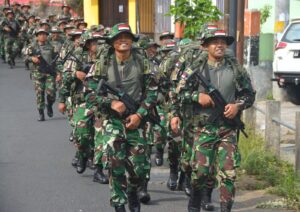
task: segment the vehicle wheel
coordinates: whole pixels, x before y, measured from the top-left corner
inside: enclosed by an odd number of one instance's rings
[[[293,86],[288,86],[286,89],[288,96],[288,100],[294,104],[296,105],[300,105],[300,85],[291,85]]]

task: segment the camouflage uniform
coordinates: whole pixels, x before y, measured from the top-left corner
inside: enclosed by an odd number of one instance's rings
[[[193,193],[190,202],[200,202],[194,199],[195,195],[208,185],[209,176],[212,176],[216,165],[221,195],[221,203],[227,203],[232,206],[235,191],[234,184],[236,176],[236,169],[240,163],[240,155],[238,151],[236,133],[235,128],[226,124],[221,117],[216,122],[210,123],[208,117],[214,113],[214,110],[210,108],[201,108],[198,102],[198,98],[199,92],[204,92],[202,87],[198,81],[188,82],[186,80],[189,76],[193,68],[198,67],[205,76],[210,78],[210,82],[217,88],[229,103],[239,103],[241,110],[249,107],[253,104],[255,97],[255,93],[250,82],[250,79],[246,71],[238,65],[237,61],[226,55],[221,63],[215,64],[208,62],[207,52],[203,51],[196,59],[196,61],[181,74],[180,80],[176,89],[177,100],[181,101],[172,105],[173,116],[183,116],[183,119],[190,119],[192,125],[189,129],[193,135],[193,149],[190,164],[192,168],[192,181]]]
[[[147,161],[146,154],[147,143],[144,137],[143,122],[136,130],[131,130],[125,129],[125,120],[118,117],[111,113],[110,106],[113,96],[95,95],[95,89],[100,79],[105,79],[111,86],[116,87],[118,83],[115,80],[113,63],[117,63],[118,69],[122,70],[122,74],[121,82],[125,92],[129,94],[135,101],[140,102],[140,107],[136,112],[143,117],[149,113],[149,109],[153,108],[157,95],[157,81],[151,73],[148,63],[144,56],[133,50],[130,59],[124,63],[119,62],[115,57],[113,53],[106,54],[101,54],[100,58],[96,63],[94,68],[87,74],[88,82],[88,88],[92,91],[87,97],[87,102],[91,106],[96,106],[101,113],[105,120],[103,124],[102,138],[105,145],[108,161],[110,179],[111,199],[111,205],[117,207],[123,207],[127,202],[126,190],[128,195],[129,207],[140,207],[132,204],[139,204],[137,198],[137,188],[144,182],[147,173],[146,166],[150,169],[150,166]],[[118,24],[111,29],[110,40],[115,37],[124,32],[131,34],[134,40],[135,36],[131,32],[130,27],[126,24]],[[126,178],[125,171],[129,173],[128,184]],[[132,202],[133,199],[138,202]]]
[[[4,44],[5,58],[6,62],[7,62],[10,64],[11,68],[15,65],[15,59],[17,52],[16,53],[17,49],[15,48],[13,48],[18,39],[18,35],[20,31],[21,28],[18,22],[14,18],[10,20],[7,18],[2,22],[2,28],[4,29],[5,33],[4,34]],[[6,14],[7,17],[9,14],[15,14],[11,11],[8,11]],[[10,28],[10,31],[6,31],[4,28],[6,27]]]
[[[53,105],[55,101],[56,97],[56,84],[55,80],[56,70],[54,65],[52,72],[50,73],[40,70],[44,67],[40,67],[40,65],[36,64],[34,64],[34,68],[32,71],[32,78],[36,95],[37,107],[40,113],[45,109],[45,94],[46,92],[47,102],[47,109]],[[40,54],[43,59],[50,65],[55,57],[56,56],[53,47],[48,41],[41,45],[39,42],[35,42],[30,45],[29,50],[29,54],[31,57]],[[37,31],[36,35],[41,32],[49,34],[48,33],[40,29],[40,31]]]

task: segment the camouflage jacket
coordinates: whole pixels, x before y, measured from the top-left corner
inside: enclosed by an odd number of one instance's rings
[[[204,91],[200,83],[196,80],[190,81],[188,83],[187,79],[194,70],[199,69],[198,71],[207,78],[206,73],[206,68],[208,61],[208,53],[204,50],[195,60],[192,64],[186,64],[182,72],[178,75],[176,88],[172,90],[170,97],[172,102],[171,115],[172,117],[177,116],[184,118],[189,118],[197,116],[201,120],[205,120],[207,115],[214,113],[213,109],[205,109],[200,106],[198,102],[199,93]],[[227,70],[226,77],[220,78],[220,80],[218,75],[218,84],[212,78],[211,84],[220,91],[222,95],[226,94],[226,97],[229,102],[227,103],[240,103],[240,109],[243,110],[249,107],[254,103],[255,99],[255,92],[252,86],[250,78],[246,70],[240,66],[234,57],[225,54],[224,60],[224,64],[218,72],[221,73]],[[231,89],[232,85],[232,91],[233,95],[227,95],[226,91],[223,90],[225,85]],[[233,79],[229,82],[225,82],[224,80],[228,79],[228,73],[231,73]]]
[[[122,87],[122,91],[127,93],[132,98],[139,103],[139,107],[137,111],[142,117],[146,116],[155,105],[157,100],[158,88],[158,82],[159,80],[156,71],[152,70],[148,59],[142,54],[140,54],[136,51],[132,50],[131,56],[129,60],[124,62],[120,62],[116,60],[121,81]],[[112,100],[116,98],[114,96],[97,94],[96,90],[99,80],[103,79],[108,82],[111,86],[116,88],[117,84],[114,72],[113,60],[116,58],[112,48],[107,48],[102,51],[99,58],[89,72],[86,78],[86,87],[89,93],[86,97],[86,101],[89,108],[94,107],[104,115],[110,115],[111,113],[110,107]]]

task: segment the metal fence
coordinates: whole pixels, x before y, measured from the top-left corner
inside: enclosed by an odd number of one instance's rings
[[[244,112],[244,120],[249,127],[255,131],[256,129],[256,111],[257,111],[265,115],[265,132],[264,136],[266,143],[265,149],[273,149],[276,156],[280,159],[280,150],[281,130],[281,126],[285,127],[295,132],[295,171],[298,172],[300,171],[300,112],[296,112],[295,126],[293,126],[281,120],[281,103],[278,101],[266,101],[266,111],[258,107],[256,104]]]

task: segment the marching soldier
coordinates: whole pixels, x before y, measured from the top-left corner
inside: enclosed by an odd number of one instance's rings
[[[176,91],[178,102],[172,105],[172,112],[171,127],[174,132],[178,132],[180,120],[179,117],[183,115],[192,120],[193,128],[193,146],[192,155],[190,163],[192,168],[192,187],[191,196],[188,205],[188,212],[196,212],[200,211],[202,196],[202,190],[207,187],[208,177],[212,175],[214,168],[218,169],[218,176],[220,188],[221,212],[227,212],[231,211],[234,199],[235,189],[234,183],[236,178],[236,169],[240,163],[240,156],[237,143],[237,126],[230,121],[237,117],[241,111],[251,106],[255,99],[255,93],[253,89],[247,72],[235,60],[230,57],[225,56],[225,49],[234,42],[234,38],[226,35],[224,31],[218,30],[206,34],[203,45],[205,50],[201,53],[190,67],[187,67],[181,75]],[[202,76],[212,86],[219,90],[227,104],[221,114],[216,110],[215,103],[211,97],[207,94],[203,81],[199,81],[199,77],[193,78],[195,73]]]
[[[147,143],[143,135],[146,117],[154,106],[156,101],[158,85],[158,81],[149,68],[148,60],[143,55],[131,49],[132,43],[138,39],[131,31],[130,26],[126,24],[117,24],[112,28],[108,42],[111,46],[110,50],[101,54],[95,65],[86,76],[90,93],[86,98],[89,106],[96,106],[106,120],[103,123],[103,133],[102,137],[108,159],[111,194],[111,205],[118,211],[125,211],[125,205],[128,199],[130,211],[140,211],[140,205],[137,193],[137,188],[144,183],[147,173],[145,165],[150,166],[147,161],[146,153]],[[100,79],[104,80],[110,85],[128,94],[132,99],[138,103],[139,109],[133,114],[126,114],[126,107],[123,102],[108,94],[104,91],[103,95],[97,94],[95,89]],[[125,171],[129,174],[127,187],[127,181]]]
[[[32,43],[29,49],[29,55],[31,55],[31,60],[34,64],[34,69],[32,72],[32,78],[36,95],[37,106],[39,114],[39,118],[38,121],[45,121],[44,110],[46,106],[47,112],[48,117],[53,117],[53,112],[52,105],[54,104],[56,96],[56,85],[55,81],[56,73],[56,64],[53,64],[53,61],[56,55],[53,47],[48,41],[48,36],[49,32],[42,28],[41,28],[36,31],[35,35],[36,35],[37,42]],[[47,105],[45,103],[45,95],[46,93]]]
[[[15,48],[13,48],[15,44],[17,41],[21,28],[19,24],[15,19],[15,16],[13,11],[9,10],[6,13],[6,18],[2,23],[2,27],[5,33],[4,36],[4,46],[5,56],[6,61],[10,66],[12,69],[15,65],[15,58],[17,53],[17,49]]]

